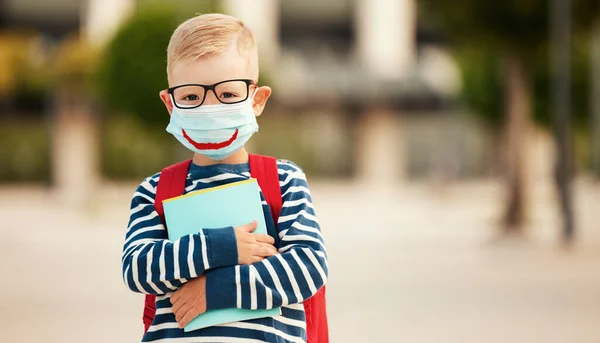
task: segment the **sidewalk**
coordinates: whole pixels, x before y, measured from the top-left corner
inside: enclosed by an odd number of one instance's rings
[[[487,183],[457,184],[440,195],[424,185],[410,185],[393,189],[363,190],[357,185],[314,183],[312,188],[316,207],[328,245],[330,272],[328,295],[331,336],[333,343],[399,342],[496,342],[595,343],[600,341],[600,226],[600,187],[582,183],[577,186],[578,221],[581,243],[571,251],[560,250],[556,244],[559,223],[549,190],[538,190],[532,206],[532,222],[528,239],[492,242],[501,194],[495,185]],[[39,189],[0,188],[0,271],[0,342],[136,342],[140,340],[142,297],[126,290],[120,275],[121,246],[128,214],[129,197],[136,185],[123,188],[106,187],[99,196],[103,200],[84,210],[61,207],[49,193]]]

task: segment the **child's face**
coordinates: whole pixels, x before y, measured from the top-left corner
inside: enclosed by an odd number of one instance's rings
[[[168,76],[169,87],[173,87],[185,84],[190,84],[211,85],[225,80],[242,79],[247,79],[256,80],[258,77],[258,68],[254,63],[249,63],[244,57],[240,56],[237,50],[237,46],[233,45],[231,49],[225,55],[202,58],[191,64],[187,64],[177,63],[172,67]],[[268,99],[271,93],[271,89],[266,86],[259,87],[251,85],[249,89],[249,94],[251,98],[254,94],[253,107],[254,112],[257,117],[261,114]],[[167,90],[162,90],[159,95],[171,114],[173,107],[172,100]],[[212,90],[207,92],[203,105],[220,104]]]

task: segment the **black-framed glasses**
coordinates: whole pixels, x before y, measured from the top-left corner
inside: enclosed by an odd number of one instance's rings
[[[168,91],[172,98],[175,106],[182,109],[187,109],[199,107],[205,102],[207,92],[211,89],[218,101],[224,104],[234,104],[243,102],[248,99],[251,85],[258,85],[254,80],[246,79],[234,79],[219,82],[211,85],[191,84],[185,84],[169,88]]]

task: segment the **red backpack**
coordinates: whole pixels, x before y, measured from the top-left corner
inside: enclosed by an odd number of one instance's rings
[[[270,207],[274,223],[277,224],[282,206],[282,199],[276,158],[250,154],[249,161],[251,176],[257,180],[265,198]],[[154,207],[165,224],[164,211],[162,201],[171,198],[182,195],[184,193],[187,176],[192,160],[186,160],[163,169],[160,175],[156,193]],[[303,302],[305,310],[307,339],[308,343],[329,343],[325,297],[326,289],[324,285],[314,296]],[[156,310],[155,303],[156,295],[146,295],[143,319],[146,333],[154,318]]]

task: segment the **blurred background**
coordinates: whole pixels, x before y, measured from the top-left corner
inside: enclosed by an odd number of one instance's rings
[[[122,283],[119,259],[129,213],[130,196],[142,179],[190,155],[165,130],[169,117],[157,94],[166,87],[166,46],[175,26],[197,13],[224,12],[246,21],[258,40],[261,57],[261,84],[273,87],[273,96],[259,121],[260,131],[250,142],[249,150],[295,161],[306,170],[328,247],[330,270],[328,293],[331,342],[600,342],[600,183],[600,3],[596,0],[483,1],[471,0],[314,0],[294,1],[260,0],[187,1],[109,0],[0,0],[0,342],[136,342],[142,337],[142,295],[130,293]]]

